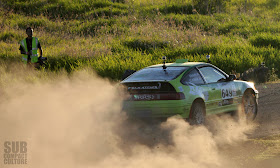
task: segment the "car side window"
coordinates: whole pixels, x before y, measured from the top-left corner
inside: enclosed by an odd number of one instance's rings
[[[226,76],[222,73],[216,69],[212,67],[203,67],[199,69],[207,83],[214,83],[220,81],[224,81],[226,80]]]
[[[204,84],[204,80],[203,79],[199,73],[197,69],[193,69],[193,70],[184,76],[181,81],[183,83],[181,84],[188,85],[199,85]]]

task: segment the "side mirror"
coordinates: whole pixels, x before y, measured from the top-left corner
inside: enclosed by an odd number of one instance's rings
[[[230,74],[228,78],[228,81],[232,81],[237,79],[236,75],[234,74]]]

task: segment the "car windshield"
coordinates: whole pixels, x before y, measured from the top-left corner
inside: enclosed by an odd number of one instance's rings
[[[180,75],[183,72],[189,68],[187,67],[167,67],[167,69],[165,70],[161,67],[153,67],[151,68],[145,68],[136,72],[126,79],[123,81],[126,82],[145,81],[169,81],[174,79]]]

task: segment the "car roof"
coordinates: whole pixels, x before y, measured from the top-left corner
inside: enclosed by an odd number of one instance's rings
[[[184,63],[166,63],[165,65],[168,67],[190,67],[204,65],[210,65],[210,64],[203,62],[186,62]],[[162,64],[156,64],[158,65],[153,65],[146,68],[149,68],[161,67],[164,65]]]

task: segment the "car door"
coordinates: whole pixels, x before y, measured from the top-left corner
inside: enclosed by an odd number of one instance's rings
[[[182,77],[181,82],[186,88],[187,92],[187,97],[188,101],[190,104],[191,105],[193,101],[197,98],[203,98],[206,104],[207,107],[210,102],[208,88],[201,74],[198,70],[197,68],[194,68],[191,70],[186,74]]]
[[[233,97],[233,89],[229,89],[233,87],[232,84],[234,85],[233,82],[228,82],[226,81],[227,77],[225,73],[222,72],[216,68],[211,66],[201,66],[203,67],[199,67],[199,71],[202,75],[206,83],[207,89],[209,96],[209,100],[208,109],[209,113],[219,113],[224,111],[223,105],[230,104],[231,100]]]

